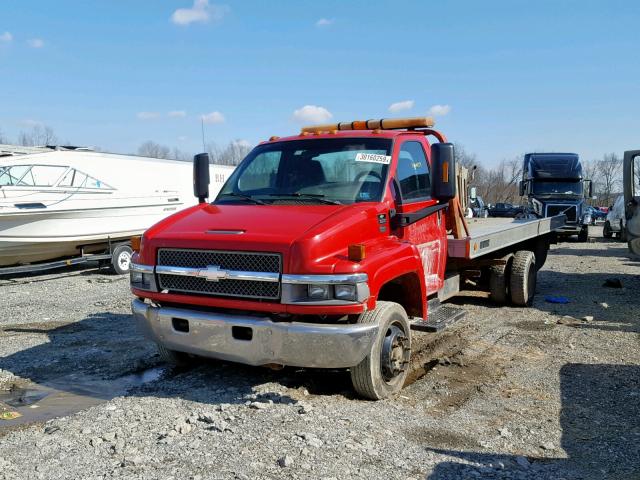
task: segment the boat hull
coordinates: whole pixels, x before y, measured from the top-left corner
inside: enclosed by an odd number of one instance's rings
[[[45,261],[63,257],[78,255],[82,253],[95,253],[104,250],[110,242],[125,240],[134,235],[138,235],[155,223],[184,207],[181,203],[175,204],[158,203],[146,205],[111,207],[76,210],[24,212],[0,215],[0,267]]]

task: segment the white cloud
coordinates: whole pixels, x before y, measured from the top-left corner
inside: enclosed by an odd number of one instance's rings
[[[156,112],[150,112],[145,111],[141,112],[138,112],[136,116],[137,116],[138,119],[143,120],[149,120],[156,119],[160,117],[160,113]]]
[[[28,39],[27,44],[32,48],[40,48],[44,47],[44,41],[41,39],[38,38]]]
[[[186,111],[182,110],[174,110],[176,111],[172,111],[168,112],[168,116],[174,118],[181,118],[186,117],[187,114]]]
[[[174,11],[171,17],[171,21],[177,25],[186,26],[197,22],[206,23],[212,20],[217,21],[221,20],[229,11],[229,7],[225,5],[210,5],[208,0],[194,0],[193,6],[190,8],[181,8]]]
[[[207,114],[205,114],[201,115],[201,119],[204,123],[211,124],[220,124],[225,122],[225,118],[223,114],[217,111],[214,111]]]
[[[437,104],[430,107],[428,111],[428,115],[437,116],[444,116],[451,112],[451,106],[449,105],[441,105]]]
[[[316,22],[315,26],[320,28],[324,27],[327,27],[333,25],[335,21],[334,19],[321,18]]]
[[[293,118],[296,122],[303,123],[318,123],[327,121],[334,116],[325,108],[320,106],[310,105],[306,105],[301,108],[294,111],[293,114]]]
[[[13,35],[9,32],[7,31],[0,35],[0,43],[10,43],[13,39]]]
[[[412,109],[414,106],[414,100],[405,100],[407,101],[402,101],[391,104],[388,109],[390,113],[395,113],[406,110]]]
[[[38,127],[42,127],[44,126],[43,122],[37,120],[31,119],[26,119],[19,122],[22,126],[31,128]]]

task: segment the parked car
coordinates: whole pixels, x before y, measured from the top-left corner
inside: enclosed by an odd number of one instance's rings
[[[496,205],[489,210],[489,216],[494,217],[511,218],[515,217],[518,213],[522,213],[522,209],[509,203],[496,203]]]
[[[598,221],[605,221],[606,219],[607,213],[600,209],[595,207],[587,207],[585,212],[591,214],[591,224],[595,226]]]
[[[612,238],[614,234],[623,241],[626,241],[626,224],[625,213],[624,196],[619,196],[616,200],[613,206],[609,207],[605,222],[603,229],[603,236],[606,238]]]

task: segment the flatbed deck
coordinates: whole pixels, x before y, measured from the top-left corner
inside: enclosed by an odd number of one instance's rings
[[[565,214],[552,217],[528,219],[494,218],[475,218],[467,220],[470,236],[460,239],[454,239],[451,235],[448,240],[448,256],[454,258],[473,259],[518,243],[555,231],[564,225],[566,220]]]

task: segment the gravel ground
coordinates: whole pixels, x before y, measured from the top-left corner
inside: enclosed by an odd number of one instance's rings
[[[630,258],[625,245],[597,237],[591,243],[564,243],[553,247],[538,280],[538,293],[533,309],[494,307],[487,299],[471,296],[456,300],[468,313],[465,319],[441,334],[417,334],[411,383],[395,398],[377,403],[355,399],[345,372],[286,369],[279,372],[211,361],[189,369],[170,369],[161,363],[153,348],[134,330],[129,314],[128,280],[86,268],[0,281],[0,410],[20,412],[21,418],[0,421],[0,479],[29,478],[162,478],[189,479],[230,478],[365,478],[634,479],[640,478],[640,262]],[[564,295],[571,301],[567,305],[547,303],[544,295]],[[608,278],[621,280],[622,288],[603,287]]]

